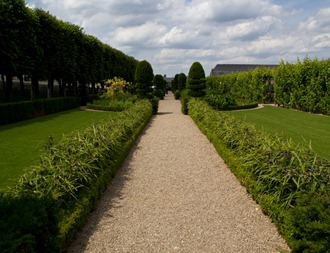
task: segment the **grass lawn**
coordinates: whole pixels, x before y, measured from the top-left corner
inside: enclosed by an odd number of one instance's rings
[[[38,157],[42,154],[44,145],[45,145],[50,135],[52,135],[55,143],[59,141],[63,136],[72,132],[72,131],[82,129],[90,125],[94,122],[99,122],[116,114],[112,112],[104,112],[86,111],[75,109],[42,117],[3,126],[0,126],[0,189],[12,184],[16,181],[26,168],[37,163]]]
[[[227,112],[233,115],[248,122],[255,124],[258,128],[263,129],[272,134],[281,134],[287,138],[291,138],[295,143],[303,145],[308,148],[311,142],[312,149],[321,156],[330,159],[330,116],[324,116],[318,115],[276,107],[270,106],[265,106],[264,108],[255,110],[249,110],[235,111]]]

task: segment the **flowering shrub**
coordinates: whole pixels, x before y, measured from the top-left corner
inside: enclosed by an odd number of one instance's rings
[[[119,77],[114,77],[113,79],[109,79],[105,81],[106,89],[106,93],[103,94],[103,98],[106,98],[113,97],[119,94],[125,94],[128,90],[132,83],[125,81],[123,78]]]

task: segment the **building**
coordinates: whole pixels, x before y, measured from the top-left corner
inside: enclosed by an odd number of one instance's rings
[[[272,69],[278,67],[278,65],[260,64],[217,64],[211,71],[210,76],[214,76],[228,74],[235,72],[243,72],[248,71],[252,69],[252,70],[256,68],[268,68]]]

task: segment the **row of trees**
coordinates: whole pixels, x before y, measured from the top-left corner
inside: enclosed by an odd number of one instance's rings
[[[297,64],[285,63],[282,61],[274,73],[275,87],[275,99],[277,104],[283,105],[288,107],[311,112],[321,112],[325,114],[330,114],[330,61],[320,61],[316,58],[312,60],[306,57],[302,62],[298,60]]]
[[[207,89],[216,90],[218,94],[229,95],[242,102],[258,102],[263,103],[268,102],[272,102],[282,106],[312,112],[320,112],[326,114],[330,114],[330,61],[320,61],[316,58],[313,60],[307,57],[302,61],[299,60],[295,63],[286,63],[282,60],[278,68],[272,70],[259,68],[245,72],[240,72],[212,77],[207,77]]]
[[[171,83],[172,87],[172,91],[175,93],[176,91],[181,92],[186,89],[188,90],[188,95],[195,97],[201,97],[205,95],[206,81],[205,76],[205,72],[200,62],[194,62],[191,66],[189,70],[188,77],[183,73],[177,74],[175,76]]]
[[[39,80],[48,80],[49,97],[54,96],[54,79],[59,83],[60,96],[64,94],[64,90],[67,85],[71,85],[75,89],[77,89],[78,83],[82,93],[87,84],[92,84],[92,93],[96,83],[102,80],[120,76],[128,81],[134,81],[135,69],[138,63],[137,60],[103,43],[93,36],[85,34],[81,27],[62,21],[45,11],[40,9],[29,9],[23,0],[8,0],[0,2],[0,71],[4,94],[6,101],[11,101],[12,97],[13,76],[17,76],[20,80],[21,93],[24,94],[24,86],[23,75],[27,75],[31,78],[32,90],[32,99],[39,97]]]

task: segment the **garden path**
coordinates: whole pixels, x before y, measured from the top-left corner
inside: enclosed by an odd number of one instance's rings
[[[196,126],[189,116],[183,115],[180,110],[180,101],[175,100],[171,92],[160,102],[158,114],[153,117],[140,137],[122,166],[103,195],[96,209],[91,215],[87,223],[68,250],[68,252],[199,252],[239,252],[250,253],[279,252],[278,249],[289,249],[284,241],[279,235],[273,223],[262,212],[257,204],[252,200],[220,157],[212,145]]]

